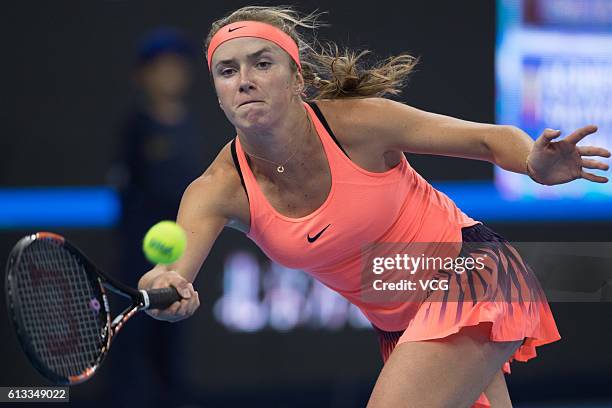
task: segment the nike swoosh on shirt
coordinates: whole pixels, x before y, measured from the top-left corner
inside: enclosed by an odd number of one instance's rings
[[[310,234],[307,234],[307,239],[309,243],[312,243],[318,239],[323,233],[331,224],[328,224],[327,226],[313,237],[310,237]]]

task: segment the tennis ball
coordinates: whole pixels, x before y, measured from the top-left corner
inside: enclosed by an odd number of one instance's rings
[[[179,225],[172,221],[161,221],[150,228],[147,232],[143,240],[143,250],[146,257],[150,262],[157,264],[169,264],[174,262],[182,256],[186,245],[186,235],[184,231]]]

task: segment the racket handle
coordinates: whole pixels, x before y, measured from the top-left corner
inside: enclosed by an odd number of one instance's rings
[[[169,287],[167,288],[153,289],[146,291],[140,291],[143,295],[145,305],[142,309],[164,309],[168,307],[178,300],[179,302],[182,298],[174,287]]]

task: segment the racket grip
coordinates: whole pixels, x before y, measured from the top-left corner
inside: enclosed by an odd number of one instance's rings
[[[145,292],[144,296],[148,296],[148,306],[145,306],[145,309],[164,309],[168,307],[178,300],[179,302],[182,298],[174,287],[167,287],[169,288],[152,289]],[[145,305],[147,303],[145,300]]]

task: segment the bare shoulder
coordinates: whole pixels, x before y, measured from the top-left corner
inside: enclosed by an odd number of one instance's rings
[[[227,143],[219,153],[213,162],[202,175],[193,181],[186,189],[180,206],[194,207],[206,215],[225,217],[230,225],[234,220],[248,224],[249,212],[248,199],[231,154],[230,143]]]
[[[406,105],[388,99],[376,97],[368,98],[355,98],[328,100],[318,100],[316,102],[331,128],[339,140],[348,146],[357,145],[364,143],[370,143],[377,138],[372,138],[372,132],[379,132],[384,130],[384,125],[398,110],[402,110]]]
[[[486,140],[488,135],[498,131],[498,126],[467,121],[436,113],[424,111],[406,104],[383,98],[349,99],[317,101],[330,126],[341,143],[359,152],[385,153],[408,152],[478,159],[491,161],[491,157]]]

